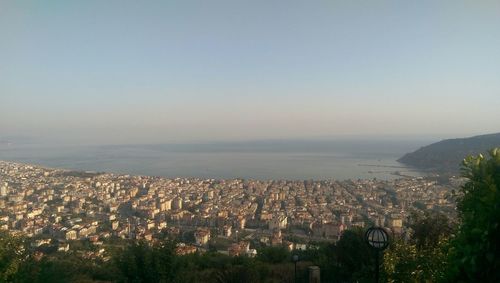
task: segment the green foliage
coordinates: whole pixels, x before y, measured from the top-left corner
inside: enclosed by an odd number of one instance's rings
[[[427,169],[431,168],[446,172],[458,173],[461,160],[467,155],[472,153],[476,154],[486,152],[490,149],[499,145],[500,143],[500,133],[495,134],[481,135],[468,138],[444,140],[421,148],[400,158],[398,161],[415,167]]]
[[[141,241],[130,245],[120,254],[116,257],[116,265],[121,273],[120,281],[125,282],[172,282],[176,274],[176,269],[174,265],[174,254],[175,246],[173,242],[167,241],[151,246],[147,243]]]
[[[423,213],[413,212],[408,219],[408,226],[412,232],[410,242],[416,245],[419,250],[432,249],[439,245],[439,243],[450,238],[456,229],[447,217],[443,214],[435,212],[425,212]]]
[[[388,249],[384,252],[383,261],[383,268],[387,282],[418,282],[417,278],[414,278],[412,272],[418,268],[418,264],[419,260],[417,257],[417,250],[415,245],[410,244],[406,243],[401,239],[395,239],[390,245]]]
[[[364,231],[360,229],[349,230],[344,232],[340,240],[335,244],[321,244],[315,249],[313,248],[305,252],[301,253],[300,257],[305,260],[309,260],[320,267],[321,271],[321,278],[326,282],[371,282],[373,277],[374,259],[374,252],[367,244],[364,239]]]
[[[447,258],[449,246],[448,241],[454,230],[447,217],[438,213],[431,213],[427,212],[423,214],[412,213],[408,220],[408,224],[413,232],[410,238],[406,240],[402,237],[394,238],[389,247],[384,253],[384,258],[383,265],[385,277],[388,282],[438,282],[443,280],[447,264]]]
[[[355,229],[357,230],[345,231],[335,248],[335,253],[338,264],[338,276],[348,281],[354,281],[367,282],[373,277],[374,259],[373,251],[365,241],[363,229]]]
[[[463,162],[462,170],[463,176],[470,180],[461,188],[462,195],[458,201],[458,208],[461,226],[457,235],[452,244],[450,259],[450,271],[448,281],[453,282],[500,282],[500,200],[500,148],[491,149],[489,158],[482,155],[467,157]]]
[[[277,263],[281,263],[289,260],[291,255],[289,251],[284,247],[267,247],[260,250],[259,251],[258,255],[258,259],[264,262],[276,264]]]
[[[6,231],[1,230],[0,233],[0,281],[10,281],[17,272],[27,255],[26,250],[26,246],[25,239],[21,237],[11,235]]]
[[[20,267],[17,273],[12,279],[13,282],[34,282],[38,283],[53,282],[94,282],[98,281],[101,282],[116,281],[116,276],[117,272],[113,265],[99,260],[86,259],[73,253],[57,253],[49,257],[45,256],[41,259],[31,256],[26,259]]]

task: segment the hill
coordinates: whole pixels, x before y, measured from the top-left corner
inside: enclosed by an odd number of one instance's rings
[[[494,147],[500,147],[500,133],[496,133],[494,134],[490,134],[477,136],[466,138],[449,139],[445,140],[425,146],[411,153],[408,153],[399,159],[398,161],[404,164],[422,169],[433,170],[444,172],[458,172],[460,167],[461,162],[467,155],[483,153]]]

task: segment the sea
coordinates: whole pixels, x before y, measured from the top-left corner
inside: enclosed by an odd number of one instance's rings
[[[425,173],[397,162],[398,158],[430,142],[419,140],[360,140],[276,140],[237,142],[220,142],[192,144],[145,144],[123,145],[79,145],[15,144],[0,144],[0,160],[32,164],[53,168],[137,175],[160,176],[172,178],[178,177],[228,179],[239,178],[261,180],[317,180],[378,179],[389,180],[407,176],[418,177]]]

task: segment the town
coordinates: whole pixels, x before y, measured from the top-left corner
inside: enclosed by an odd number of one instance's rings
[[[106,246],[102,243],[114,239],[154,241],[162,237],[173,237],[178,239],[177,254],[186,254],[214,249],[224,254],[255,256],[258,251],[257,246],[284,246],[290,249],[307,249],[307,243],[315,241],[338,241],[344,230],[375,225],[386,227],[394,234],[405,233],[405,220],[412,211],[436,210],[451,218],[455,217],[455,203],[452,192],[458,188],[459,178],[452,179],[446,184],[439,184],[435,181],[425,177],[390,180],[367,179],[338,181],[334,180],[312,181],[296,181],[276,180],[270,181],[237,179],[227,180],[138,176],[104,173],[71,171],[10,162],[0,161],[0,229],[30,237],[32,247],[51,246],[62,252],[70,250],[75,242],[85,241],[98,248],[88,257],[106,257]]]

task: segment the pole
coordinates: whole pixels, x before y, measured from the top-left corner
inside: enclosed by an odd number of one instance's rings
[[[293,282],[297,283],[297,261],[294,262],[295,266],[295,281]]]
[[[375,263],[376,267],[375,272],[375,282],[378,283],[379,281],[379,252],[380,251],[376,250],[375,259]]]

